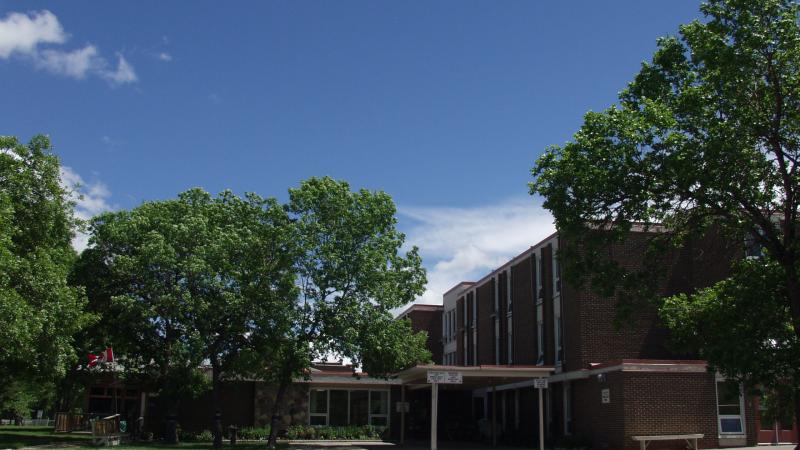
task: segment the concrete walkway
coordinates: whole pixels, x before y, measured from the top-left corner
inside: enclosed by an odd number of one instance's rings
[[[429,444],[421,442],[408,443],[403,446],[394,443],[382,442],[348,441],[290,441],[290,449],[305,450],[393,450],[429,450]],[[509,447],[499,446],[492,448],[491,445],[478,443],[465,443],[443,442],[438,445],[443,449],[475,449],[498,450],[522,450],[528,448],[519,446]],[[794,450],[794,445],[766,445],[755,447],[740,447],[725,449],[726,450]],[[700,449],[703,450],[715,450],[713,449]]]

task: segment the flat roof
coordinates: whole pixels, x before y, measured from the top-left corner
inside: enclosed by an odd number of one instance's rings
[[[397,376],[403,385],[416,386],[429,386],[427,379],[427,371],[438,371],[461,372],[463,383],[459,385],[440,385],[455,389],[474,389],[495,386],[537,378],[548,378],[555,369],[551,366],[519,365],[492,365],[462,366],[426,364],[415,366],[398,373]]]

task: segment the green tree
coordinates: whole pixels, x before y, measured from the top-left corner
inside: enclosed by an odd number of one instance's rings
[[[30,392],[26,389],[18,389],[22,382],[36,381],[50,383],[63,376],[68,366],[76,357],[73,347],[73,336],[94,319],[84,311],[86,300],[83,290],[69,285],[66,279],[76,256],[70,242],[79,223],[73,214],[69,188],[61,184],[59,159],[52,153],[49,138],[40,135],[33,138],[26,146],[13,137],[0,136],[0,317],[4,318],[0,330],[0,392],[0,398],[11,399],[17,406],[25,400],[13,392]]]
[[[535,164],[530,192],[541,194],[555,218],[558,230],[578,245],[564,259],[567,275],[618,296],[625,305],[655,293],[657,264],[644,264],[644,270],[633,271],[610,260],[603,246],[625,239],[635,224],[660,224],[667,232],[656,234],[647,256],[651,262],[690,238],[701,238],[712,231],[736,243],[749,236],[769,254],[761,263],[778,271],[784,290],[768,304],[786,308],[793,334],[800,336],[800,255],[798,240],[798,159],[800,155],[800,35],[797,4],[788,0],[713,0],[700,6],[707,19],[681,26],[679,36],[659,39],[657,52],[619,96],[619,103],[602,112],[589,112],[574,139],[563,146],[550,148]],[[741,372],[735,363],[710,360],[728,373]],[[796,410],[800,410],[800,396],[795,395]],[[731,282],[748,282],[734,277]]]
[[[780,392],[784,394],[780,400],[791,400],[800,385],[800,341],[793,328],[789,309],[786,300],[786,285],[781,267],[775,261],[750,259],[737,262],[729,278],[691,294],[683,294],[667,298],[661,308],[661,313],[675,340],[685,349],[698,352],[700,356],[712,362],[728,377],[739,380],[750,386],[758,386],[767,393]]]
[[[251,193],[242,199],[227,191],[214,198],[198,188],[181,193],[176,200],[148,202],[132,210],[107,213],[92,220],[90,246],[81,261],[79,278],[96,284],[89,292],[93,304],[104,311],[102,328],[123,360],[128,375],[155,380],[164,399],[172,399],[173,407],[180,398],[197,394],[207,387],[201,365],[210,364],[212,396],[215,412],[220,413],[221,375],[230,377],[248,370],[239,355],[255,342],[269,341],[271,337],[258,334],[272,331],[268,326],[278,303],[295,291],[288,215],[274,199],[264,199]],[[221,429],[215,427],[215,446],[221,446]],[[258,366],[264,362],[248,360]]]
[[[413,333],[408,321],[394,321],[391,310],[412,301],[423,292],[426,279],[416,247],[401,254],[405,236],[396,230],[395,205],[387,193],[364,190],[353,192],[348,184],[325,177],[308,179],[297,188],[289,191],[290,200],[286,208],[295,226],[295,266],[299,295],[287,298],[279,315],[283,324],[264,351],[271,364],[264,367],[263,377],[277,384],[269,445],[274,447],[279,422],[278,409],[293,379],[306,376],[313,360],[331,355],[349,358],[372,376],[383,376],[431,358],[425,347],[426,337],[424,333]]]

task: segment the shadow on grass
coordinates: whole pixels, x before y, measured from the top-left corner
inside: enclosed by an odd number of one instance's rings
[[[58,434],[54,433],[52,427],[32,427],[0,426],[0,448],[16,448],[60,443],[81,445],[90,443],[90,436],[64,433]]]
[[[30,427],[0,426],[0,449],[62,444],[66,447],[75,448],[96,448],[91,445],[91,436],[87,434],[53,433],[53,427]],[[115,448],[122,450],[183,449],[212,449],[211,443],[183,443],[176,445],[171,445],[157,442],[125,443]],[[250,442],[237,444],[236,446],[230,446],[226,441],[224,448],[240,450],[263,450],[267,448],[266,443],[254,443]],[[280,442],[277,449],[287,449],[288,445]]]

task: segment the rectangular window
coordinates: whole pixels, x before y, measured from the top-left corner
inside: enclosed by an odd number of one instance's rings
[[[539,305],[537,308],[537,346],[538,352],[537,365],[544,365],[545,341],[545,333],[543,313],[543,306]]]
[[[507,358],[508,364],[513,364],[513,337],[512,322],[512,318],[510,315],[507,320],[507,353],[508,351]]]
[[[742,412],[743,408],[742,406],[743,400],[741,388],[738,383],[731,381],[719,381],[716,383],[717,391],[717,397],[719,428],[721,434],[744,434]]]
[[[745,254],[746,258],[750,259],[755,258],[761,258],[763,255],[763,248],[761,244],[753,233],[747,233],[745,237]],[[759,235],[763,236],[763,232],[759,232]]]
[[[555,325],[556,355],[556,364],[561,363],[563,359],[563,329],[562,318],[559,316],[557,316]]]
[[[507,310],[509,314],[512,312],[512,308],[513,304],[512,299],[512,276],[510,268],[506,273],[507,285]]]
[[[389,391],[370,391],[369,424],[375,426],[388,426],[389,408]]]
[[[556,294],[559,294],[561,290],[561,271],[559,259],[554,255],[553,259],[554,273],[554,290]]]
[[[328,425],[328,390],[321,390],[313,389],[310,391],[309,408],[310,416],[309,421],[310,425]]]
[[[334,389],[330,390],[312,389],[309,393],[309,424],[313,426],[337,426],[360,425],[389,426],[389,390],[352,390]]]
[[[544,298],[544,282],[543,284],[544,276],[544,262],[543,258],[539,257],[538,259],[539,263],[538,265],[537,286],[537,301],[542,301]]]
[[[349,393],[345,390],[330,390],[329,401],[329,408],[328,425],[335,426],[344,426],[348,425],[349,419]]]
[[[368,425],[368,412],[369,404],[368,391],[362,390],[357,390],[355,391],[350,391],[350,405],[349,410],[350,416],[349,425]]]

